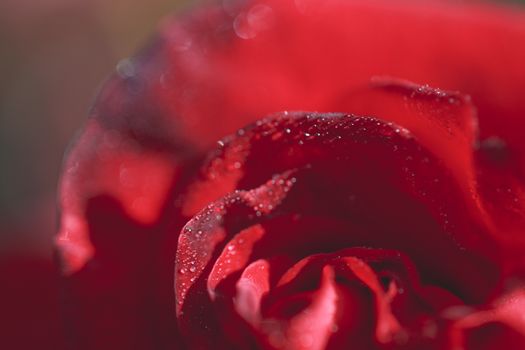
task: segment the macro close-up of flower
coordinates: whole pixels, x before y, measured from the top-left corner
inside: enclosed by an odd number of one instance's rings
[[[58,271],[56,294],[64,349],[399,349],[474,350],[525,349],[525,59],[525,7],[519,3],[431,0],[224,0],[193,3],[160,22],[154,35],[139,53],[122,60],[101,87],[85,121],[66,152],[58,185],[57,229],[53,241]]]

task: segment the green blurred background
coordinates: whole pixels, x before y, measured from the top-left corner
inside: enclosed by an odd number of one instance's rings
[[[189,1],[181,0],[0,0],[0,250],[13,250],[14,244],[27,250],[28,244],[41,248],[48,245],[55,226],[55,193],[63,152],[67,144],[86,117],[86,112],[96,93],[98,87],[112,71],[119,60],[134,53],[152,35],[160,18],[186,5]]]

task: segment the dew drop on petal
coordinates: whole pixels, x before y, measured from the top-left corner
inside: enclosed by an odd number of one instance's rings
[[[262,4],[258,4],[249,9],[248,12],[240,12],[235,18],[233,24],[233,28],[237,36],[243,39],[252,39],[256,37],[258,33],[267,29],[273,24],[273,11],[271,7]]]
[[[134,76],[135,76],[136,72],[135,67],[133,63],[130,58],[126,58],[124,59],[123,59],[117,63],[116,70],[118,74],[121,78],[130,78]]]

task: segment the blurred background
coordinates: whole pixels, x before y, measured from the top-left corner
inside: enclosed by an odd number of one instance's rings
[[[190,1],[180,0],[0,0],[0,252],[34,248],[40,250],[48,246],[55,227],[55,192],[63,153],[65,148],[86,117],[88,109],[101,83],[113,70],[118,61],[134,53],[153,33],[157,23],[162,16],[179,9]]]

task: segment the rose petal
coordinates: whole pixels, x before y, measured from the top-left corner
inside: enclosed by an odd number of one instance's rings
[[[262,304],[262,318],[258,317],[253,327],[253,332],[262,334],[266,340],[262,343],[280,342],[281,347],[300,348],[305,345],[299,342],[299,335],[295,333],[296,328],[295,319],[302,319],[308,324],[316,324],[321,317],[315,314],[315,298],[320,295],[324,282],[319,282],[319,273],[329,267],[334,271],[336,277],[333,282],[336,294],[335,311],[324,328],[322,321],[319,329],[323,334],[318,339],[329,339],[328,348],[339,348],[346,344],[355,348],[367,348],[378,347],[382,344],[398,345],[404,348],[439,348],[434,338],[435,334],[430,334],[430,321],[437,322],[441,309],[430,310],[424,303],[417,304],[417,311],[412,314],[403,308],[397,310],[399,316],[394,316],[393,303],[404,295],[416,306],[418,297],[424,300],[425,296],[413,293],[421,290],[417,276],[413,280],[397,279],[384,286],[379,282],[380,270],[373,270],[372,265],[368,265],[369,261],[388,270],[394,266],[394,275],[401,271],[400,276],[410,276],[396,267],[396,261],[404,268],[410,269],[410,263],[397,252],[359,248],[352,248],[329,254],[312,255],[293,265],[281,278],[278,284],[267,292]],[[398,289],[398,282],[405,290]],[[406,261],[409,266],[403,266]]]
[[[365,167],[371,167],[368,156],[377,159],[392,159],[392,155],[402,159],[399,165],[395,160],[389,167],[411,173],[409,167],[416,166],[406,160],[424,159],[420,166],[428,167],[432,166],[431,157],[407,153],[412,148],[404,148],[404,143],[409,142],[408,134],[395,133],[396,127],[372,119],[347,117],[335,115],[320,116],[304,114],[285,116],[280,119],[269,120],[252,130],[248,130],[240,137],[250,139],[250,151],[242,167],[244,174],[240,187],[258,183],[260,179],[290,168],[303,167],[314,169],[317,163],[324,165],[322,178],[330,179],[331,186],[349,181],[349,175],[343,169],[353,172],[354,181],[360,181],[361,175],[356,175],[356,169],[365,172]],[[319,178],[313,178],[304,184],[304,191],[297,191],[302,198],[295,203],[302,203],[296,208],[290,204],[292,210],[306,210],[334,216],[338,212],[347,217],[349,212],[356,209],[352,203],[348,203],[342,194],[324,189],[330,197],[326,202],[318,198],[305,199],[316,187],[315,182],[319,182]],[[426,192],[423,196],[418,195],[420,201],[426,202],[428,197],[430,210],[439,210],[438,214],[450,224],[451,217],[464,209],[451,209],[458,206],[450,197],[439,199],[439,187],[445,184],[439,181],[451,181],[444,178],[435,182],[436,174],[443,174],[443,170],[433,171],[429,182],[425,182],[423,175],[430,170],[419,168],[417,172]],[[386,176],[385,170],[380,170],[383,179],[378,179],[379,183],[371,180],[370,174],[364,175],[368,183],[361,189],[352,186],[343,192],[353,196],[357,194],[369,196],[377,191],[380,198],[388,198],[383,191],[388,190],[379,184],[392,183]],[[388,142],[400,142],[391,148],[385,144],[387,155],[364,156],[368,152],[375,152],[375,136]],[[350,155],[354,157],[361,153],[365,159],[355,158],[347,159],[345,167],[339,166],[334,169],[326,167],[332,159],[344,159]],[[399,181],[409,181],[410,187],[403,189],[411,193],[414,179],[403,174],[399,180],[395,180],[392,186],[399,187]],[[253,207],[256,215],[263,215],[267,204],[262,202],[255,206],[250,204],[246,206]],[[465,228],[467,232],[457,229],[456,240],[473,228]],[[318,211],[316,203],[334,203]],[[462,226],[469,215],[465,213],[457,223]],[[377,208],[370,212],[381,212],[384,216],[388,210]],[[215,206],[227,205],[227,201],[232,199],[226,199]],[[337,208],[340,200],[345,202],[344,207]],[[225,143],[225,152],[228,152],[229,144]],[[389,225],[389,230],[396,226],[400,223]],[[236,150],[238,143],[232,141]],[[438,204],[441,199],[447,204]],[[463,202],[461,195],[457,202]],[[376,233],[376,239],[383,236]],[[289,135],[286,130],[291,130]],[[199,245],[199,250],[204,249]],[[361,133],[366,130],[366,134]]]
[[[223,250],[221,254],[217,259],[207,279],[207,284],[208,292],[212,300],[215,299],[215,290],[221,282],[234,273],[243,269],[250,260],[253,249],[253,245],[264,235],[264,229],[259,225],[255,225],[244,230],[235,236]]]
[[[180,235],[176,263],[177,269],[175,286],[178,303],[178,315],[185,334],[192,339],[213,339],[213,334],[219,334],[220,323],[209,318],[211,304],[219,282],[225,285],[225,292],[232,288],[236,273],[218,273],[226,259],[228,242],[237,233],[255,224],[262,225],[262,234],[251,236],[258,240],[243,252],[242,259],[229,259],[236,272],[247,265],[246,254],[255,259],[281,254],[300,257],[327,249],[347,246],[364,245],[403,250],[416,261],[426,279],[448,288],[468,302],[482,302],[498,288],[495,260],[491,260],[489,253],[483,259],[472,252],[480,248],[480,229],[475,229],[476,243],[468,240],[477,221],[465,211],[463,193],[448,190],[458,185],[448,171],[418,144],[407,131],[396,133],[397,126],[374,119],[341,115],[323,115],[297,113],[266,120],[236,136],[248,139],[250,147],[241,168],[244,174],[238,186],[247,187],[284,170],[286,172],[249,191],[237,191],[208,206],[191,220]],[[215,152],[219,159],[231,145],[238,145],[233,138],[220,146],[222,152]],[[454,226],[454,237],[465,242],[467,249],[461,247],[444,231]],[[488,274],[480,279],[477,274],[481,265]],[[207,320],[206,335],[201,334],[203,320]],[[407,175],[413,172],[419,174],[418,178]],[[450,196],[455,193],[459,196],[455,201]],[[405,209],[408,220],[402,219]],[[315,221],[315,216],[327,219]],[[213,280],[206,280],[210,273]],[[316,222],[325,226],[311,225]]]
[[[263,332],[267,333],[268,341],[271,345],[293,349],[306,350],[324,349],[332,333],[332,329],[335,319],[337,308],[337,294],[334,281],[334,271],[330,266],[326,266],[322,271],[321,283],[318,289],[309,296],[309,305],[298,314],[287,320],[287,326],[283,329],[267,324]]]
[[[236,311],[247,321],[252,324],[254,324],[260,320],[260,307],[262,296],[269,291],[269,268],[268,263],[264,260],[257,260],[249,265],[243,272],[236,284],[237,294],[236,292],[235,307]]]

